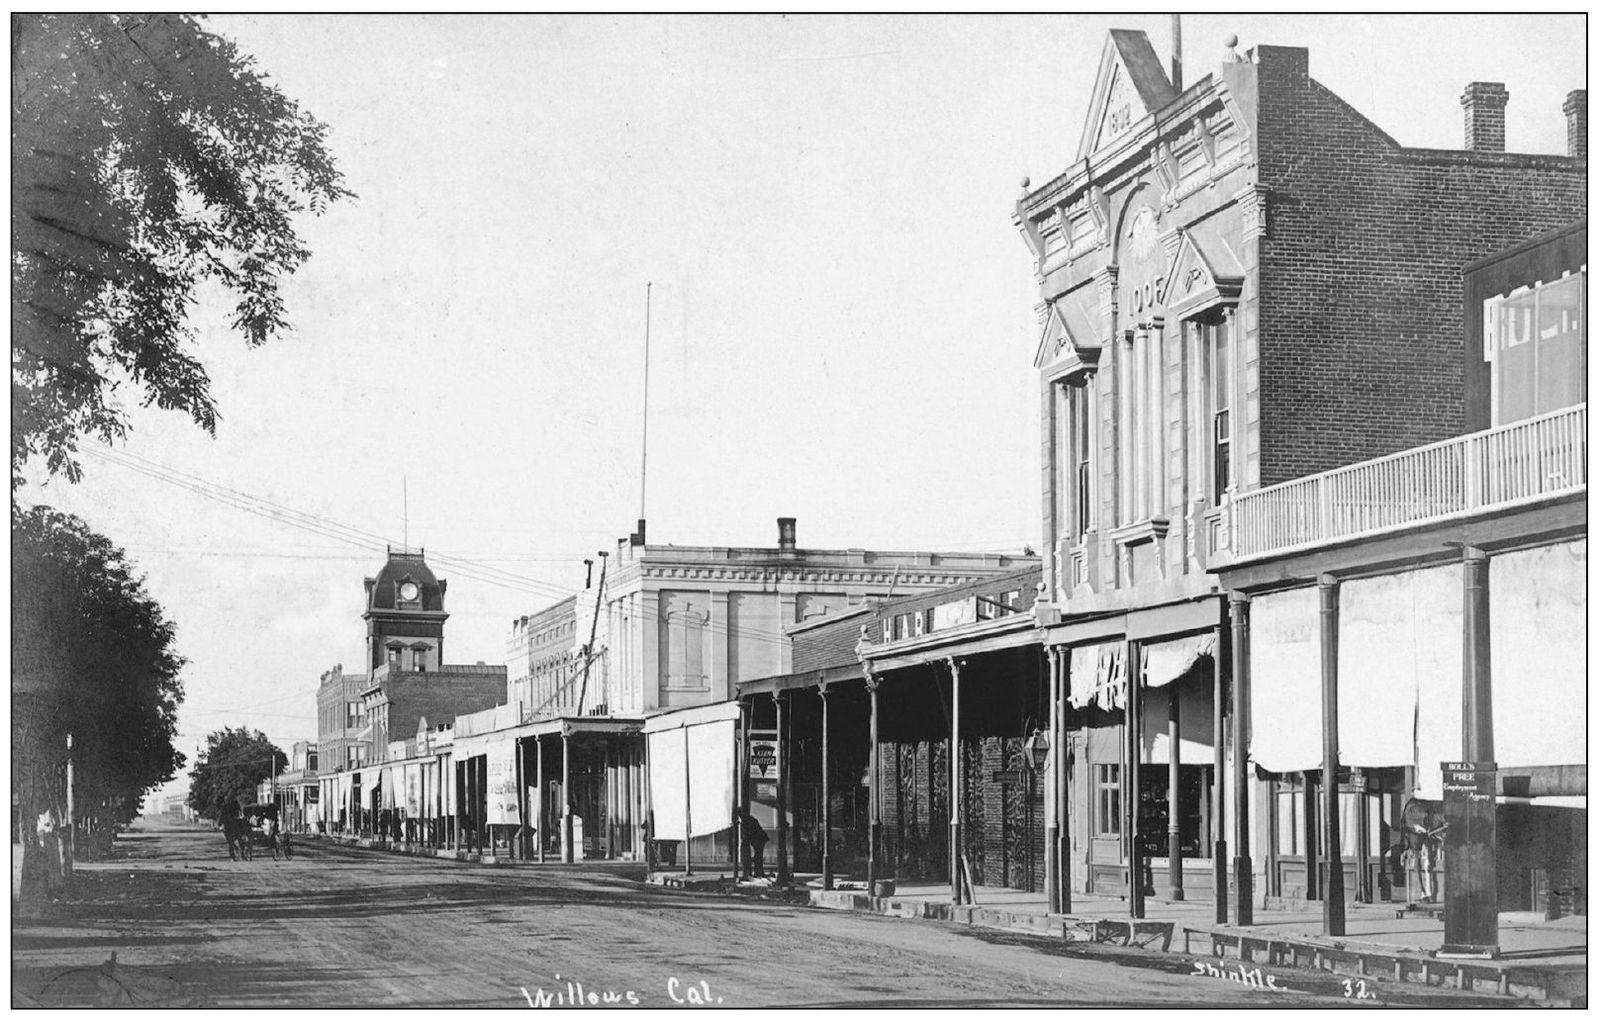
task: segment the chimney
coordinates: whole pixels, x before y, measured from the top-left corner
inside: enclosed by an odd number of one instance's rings
[[[1171,81],[1174,91],[1181,94],[1183,90],[1181,17],[1178,13],[1171,16],[1172,42],[1171,67]]]
[[[793,554],[796,549],[795,525],[797,520],[793,517],[779,517],[777,521],[779,534],[778,539],[778,549],[781,554]]]
[[[583,561],[586,567],[586,571],[585,590],[591,588],[592,582],[592,568],[594,563],[593,559],[586,558]]]
[[[1505,108],[1510,95],[1502,82],[1472,82],[1466,88],[1460,100],[1464,113],[1465,148],[1472,151],[1505,152]]]
[[[1562,106],[1567,122],[1567,155],[1575,157],[1587,157],[1587,95],[1586,90],[1581,89],[1569,92]]]
[[[645,546],[645,541],[646,522],[643,518],[637,519],[637,530],[629,538],[629,544],[633,546]]]

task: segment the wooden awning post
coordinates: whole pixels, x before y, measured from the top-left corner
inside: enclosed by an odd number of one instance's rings
[[[960,679],[962,663],[953,658],[946,658],[946,664],[951,674],[950,787],[950,830],[949,834],[950,878],[953,902],[957,905],[963,904],[961,838],[962,814],[962,778],[960,728]]]
[[[789,772],[788,734],[785,722],[784,696],[781,691],[776,690],[772,693],[775,707],[775,723],[777,734],[778,779],[776,788],[777,798],[777,880],[780,885],[790,882],[791,872],[789,863],[788,840],[789,825],[788,816],[789,798],[787,792],[789,784]]]
[[[1144,866],[1144,853],[1140,838],[1139,768],[1141,751],[1140,728],[1142,697],[1140,693],[1141,661],[1141,646],[1135,641],[1124,641],[1125,706],[1125,765],[1122,777],[1123,810],[1127,819],[1126,830],[1130,919],[1145,918],[1143,870]]]
[[[1169,891],[1171,901],[1185,900],[1181,847],[1180,752],[1179,732],[1180,720],[1180,705],[1177,683],[1173,682],[1165,687],[1168,700],[1168,735],[1169,739],[1168,786],[1167,802],[1168,810],[1167,834],[1168,838]]]
[[[1337,670],[1338,666],[1339,588],[1337,579],[1324,573],[1319,578],[1323,736],[1322,800],[1324,816],[1323,825],[1327,872],[1325,885],[1323,930],[1325,935],[1340,936],[1345,934],[1345,904],[1342,853],[1340,846],[1339,792],[1337,775],[1339,747]],[[1316,879],[1316,874],[1308,871],[1308,879]]]
[[[1230,593],[1230,621],[1232,636],[1230,651],[1233,678],[1232,709],[1234,857],[1233,887],[1235,924],[1242,927],[1253,925],[1253,877],[1249,833],[1250,802],[1248,776],[1248,737],[1246,727],[1249,708],[1249,597],[1242,593]]]
[[[1228,915],[1227,890],[1228,855],[1225,806],[1226,766],[1225,743],[1227,734],[1224,703],[1225,681],[1231,662],[1228,627],[1225,619],[1214,629],[1214,646],[1212,658],[1213,690],[1213,763],[1210,828],[1213,845],[1213,873],[1215,921],[1226,924]]]
[[[1057,695],[1051,706],[1052,720],[1056,733],[1052,740],[1051,755],[1056,762],[1052,777],[1053,796],[1056,800],[1059,829],[1055,849],[1058,862],[1059,911],[1064,914],[1072,913],[1071,807],[1068,733],[1066,729],[1066,708],[1070,685],[1070,651],[1065,647],[1058,647],[1056,659],[1057,683]]]
[[[831,853],[832,807],[830,779],[829,773],[830,761],[828,689],[826,679],[819,679],[818,687],[821,715],[821,790],[822,804],[821,861],[823,890],[833,890],[833,875]]]
[[[869,812],[867,878],[869,895],[875,896],[877,891],[879,841],[881,836],[879,754],[878,734],[879,692],[881,680],[874,672],[872,662],[863,662],[864,681],[869,692]]]
[[[544,863],[546,859],[547,825],[545,811],[544,756],[542,749],[542,738],[536,735],[534,739],[536,760],[535,773],[534,817],[536,821],[535,835],[537,842],[537,858],[540,863]]]
[[[1058,728],[1059,704],[1061,695],[1060,666],[1061,650],[1057,647],[1047,647],[1046,652],[1048,675],[1048,703],[1049,715],[1047,723],[1048,752],[1045,779],[1045,869],[1046,913],[1059,911],[1060,885],[1060,823],[1059,772],[1062,768],[1060,760],[1061,737]],[[1024,752],[1031,752],[1031,745],[1024,745]]]
[[[570,748],[571,738],[569,733],[563,729],[561,736],[562,752],[562,781],[561,794],[562,826],[561,860],[565,863],[575,862],[577,853],[573,840],[570,768]]]

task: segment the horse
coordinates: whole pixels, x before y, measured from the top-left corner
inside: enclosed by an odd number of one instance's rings
[[[222,820],[223,831],[229,851],[230,859],[250,861],[252,857],[248,822],[243,816],[235,814],[226,816]]]

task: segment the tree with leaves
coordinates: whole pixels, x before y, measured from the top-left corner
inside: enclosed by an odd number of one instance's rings
[[[289,329],[278,284],[310,255],[294,228],[294,217],[350,196],[326,146],[327,128],[274,86],[236,46],[184,15],[12,14],[12,181],[13,291],[12,484],[18,486],[21,465],[38,455],[50,473],[78,480],[77,443],[85,435],[109,442],[126,434],[128,417],[114,395],[126,386],[149,404],[185,413],[210,434],[219,417],[186,315],[198,285],[218,283],[235,298],[232,325],[253,348]]]
[[[255,802],[259,783],[287,769],[287,756],[261,732],[242,727],[222,729],[209,735],[204,753],[192,773],[188,801],[189,806],[205,817],[217,821],[234,813],[239,805]]]
[[[67,876],[71,862],[38,837],[39,825],[61,829],[67,814],[66,771],[70,735],[74,770],[73,813],[79,830],[107,830],[134,817],[145,794],[175,776],[185,759],[174,747],[177,708],[184,695],[179,673],[185,661],[173,651],[175,630],[132,571],[123,551],[75,517],[44,507],[12,511],[12,768],[24,856],[24,894],[36,899],[43,884]],[[27,857],[30,851],[47,856],[45,869]]]

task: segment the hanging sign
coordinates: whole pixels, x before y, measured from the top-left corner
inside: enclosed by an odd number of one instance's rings
[[[752,730],[748,739],[748,765],[750,778],[755,781],[776,783],[779,778],[779,744],[776,730],[760,731]]]

